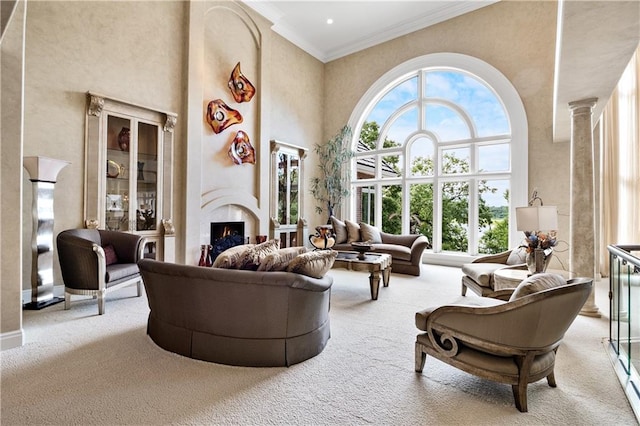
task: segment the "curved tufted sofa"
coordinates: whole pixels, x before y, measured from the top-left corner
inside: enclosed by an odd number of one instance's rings
[[[287,366],[304,361],[320,353],[324,348],[330,336],[329,307],[332,278],[327,276],[318,279],[291,272],[263,272],[189,266],[144,259],[138,263],[147,294],[150,311],[148,320],[147,333],[156,344],[169,351],[200,360],[239,366]]]

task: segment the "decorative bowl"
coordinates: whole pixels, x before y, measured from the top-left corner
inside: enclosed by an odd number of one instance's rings
[[[373,245],[367,242],[352,242],[351,245],[353,250],[358,252],[358,259],[360,260],[364,260],[365,258],[365,252],[369,252],[374,250]]]

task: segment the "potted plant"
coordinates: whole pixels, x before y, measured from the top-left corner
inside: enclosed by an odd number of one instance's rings
[[[311,179],[311,193],[317,201],[316,210],[317,214],[322,214],[326,207],[329,218],[334,215],[335,210],[339,207],[344,197],[348,196],[350,192],[348,179],[349,163],[350,159],[354,157],[355,153],[350,149],[349,145],[351,138],[352,132],[349,126],[344,126],[334,137],[324,144],[315,144],[314,150],[318,156],[318,164],[319,172],[317,176]]]

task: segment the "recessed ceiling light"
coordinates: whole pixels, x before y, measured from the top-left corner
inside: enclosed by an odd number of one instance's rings
[[[334,23],[332,22],[334,22],[332,18],[328,18],[326,22],[330,25]]]

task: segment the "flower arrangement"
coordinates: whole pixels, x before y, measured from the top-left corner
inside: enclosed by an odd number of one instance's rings
[[[540,248],[545,251],[545,255],[549,255],[553,251],[553,247],[557,245],[556,231],[550,231],[549,233],[539,232],[541,231],[535,232],[526,231],[525,234],[526,238],[521,247],[526,248],[526,253],[532,253],[536,248]]]
[[[535,232],[526,231],[525,234],[526,237],[523,244],[519,247],[524,248],[527,254],[526,259],[527,266],[530,272],[532,273],[544,272],[554,247],[557,243],[556,232],[551,230],[549,233],[539,232],[541,231]],[[534,251],[539,248],[543,250],[543,256],[539,265],[536,265],[536,257],[534,257]]]

